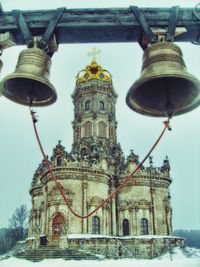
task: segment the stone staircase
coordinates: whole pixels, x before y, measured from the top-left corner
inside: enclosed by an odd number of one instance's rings
[[[49,245],[47,246],[42,246],[34,250],[27,250],[16,254],[15,257],[29,260],[35,262],[41,261],[45,259],[56,259],[60,258],[66,260],[101,260],[105,258],[100,255],[96,255],[87,251],[80,250],[74,249],[70,249],[68,248],[64,250],[59,250],[58,247],[57,247]]]

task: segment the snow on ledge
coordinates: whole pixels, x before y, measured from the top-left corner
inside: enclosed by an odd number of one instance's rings
[[[150,239],[183,239],[183,238],[175,236],[159,235],[150,235],[132,236],[113,236],[93,234],[68,234],[67,237],[69,239],[103,239],[119,239],[124,240],[141,239],[145,239],[143,240]]]

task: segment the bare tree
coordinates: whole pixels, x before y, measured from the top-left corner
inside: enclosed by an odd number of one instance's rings
[[[10,220],[10,228],[15,230],[15,235],[16,239],[21,240],[25,239],[24,238],[25,230],[27,222],[28,213],[26,205],[21,205],[20,207],[16,209]]]
[[[16,209],[11,218],[9,221],[9,227],[5,229],[3,234],[1,235],[0,242],[0,253],[5,253],[5,252],[10,250],[16,243],[17,241],[22,240],[27,237],[27,227],[28,211],[26,205],[21,205],[20,207]]]
[[[11,237],[14,243],[18,242],[16,241],[22,240],[24,239],[26,235],[27,221],[28,215],[28,211],[26,205],[22,205],[18,208],[17,208],[9,221],[8,237]]]

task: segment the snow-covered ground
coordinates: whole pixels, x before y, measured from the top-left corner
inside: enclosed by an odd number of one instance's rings
[[[176,248],[172,257],[172,261],[170,258],[170,254],[167,253],[158,259],[150,260],[140,260],[132,259],[114,260],[92,261],[67,261],[60,259],[53,259],[45,260],[36,263],[30,262],[26,260],[18,259],[13,257],[0,261],[0,267],[103,267],[144,267],[200,267],[200,249],[187,248],[183,250]]]

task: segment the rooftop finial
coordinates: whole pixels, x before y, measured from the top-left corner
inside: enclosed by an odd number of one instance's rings
[[[90,57],[91,56],[92,57],[92,61],[96,61],[96,58],[97,54],[100,54],[101,50],[97,50],[96,46],[95,48],[94,46],[91,51],[87,53],[87,56]]]
[[[150,167],[153,167],[153,156],[149,156],[149,161]]]

